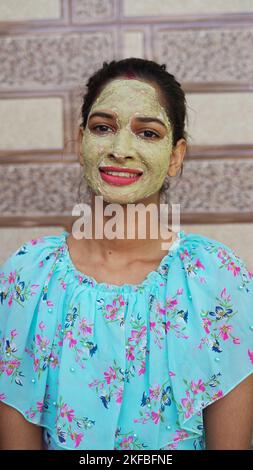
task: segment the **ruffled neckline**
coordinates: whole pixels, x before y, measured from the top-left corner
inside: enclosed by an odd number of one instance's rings
[[[160,262],[157,268],[149,272],[146,276],[143,281],[137,284],[130,284],[126,283],[121,285],[103,282],[99,282],[93,277],[82,272],[77,269],[72,260],[67,242],[67,238],[70,234],[70,232],[64,230],[60,236],[61,240],[61,250],[67,263],[68,268],[78,280],[80,284],[91,287],[100,291],[106,290],[113,291],[116,293],[123,293],[141,291],[148,286],[161,283],[165,281],[165,274],[172,259],[177,253],[182,242],[188,235],[182,230],[176,233],[176,238],[165,255]]]

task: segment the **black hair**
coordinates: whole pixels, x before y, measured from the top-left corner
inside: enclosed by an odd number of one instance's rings
[[[88,89],[87,93],[84,95],[81,114],[82,114],[82,127],[85,128],[90,110],[94,102],[106,84],[113,79],[120,77],[124,77],[140,79],[146,81],[153,82],[161,92],[161,96],[165,110],[172,125],[173,137],[173,145],[176,145],[177,141],[182,138],[186,139],[185,125],[186,115],[186,105],[185,94],[180,84],[173,75],[167,72],[165,64],[160,65],[154,61],[138,58],[128,58],[117,61],[114,60],[109,63],[104,62],[102,67],[93,74],[89,79],[86,85]],[[181,167],[181,175],[183,168],[183,164]]]

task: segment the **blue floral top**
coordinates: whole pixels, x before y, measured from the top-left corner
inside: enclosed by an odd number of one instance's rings
[[[115,449],[119,450],[204,449],[203,409],[229,392],[240,382],[253,372],[253,277],[241,260],[231,249],[222,243],[204,236],[181,231],[156,270],[149,273],[143,282],[137,285],[125,284],[121,286],[101,283],[77,270],[71,260],[66,241],[69,232],[64,232],[59,236],[48,236],[27,242],[14,253],[0,269],[0,399],[21,412],[27,420],[43,427],[45,444],[48,449]]]

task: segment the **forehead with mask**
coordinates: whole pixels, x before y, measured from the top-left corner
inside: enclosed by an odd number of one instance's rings
[[[81,156],[84,175],[91,190],[97,195],[102,195],[105,201],[124,204],[141,201],[159,191],[167,174],[173,145],[173,136],[172,127],[166,112],[160,101],[156,88],[149,83],[134,79],[129,80],[123,78],[113,80],[106,85],[99,95],[91,108],[82,138],[81,149]]]

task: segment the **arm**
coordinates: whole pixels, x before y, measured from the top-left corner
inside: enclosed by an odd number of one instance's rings
[[[0,403],[0,450],[43,450],[42,441],[42,428],[36,425],[29,422],[15,409],[1,402]]]
[[[206,436],[206,450],[249,450],[251,446],[251,442],[253,430],[253,374],[251,374],[224,397],[218,400],[204,409],[204,425]]]

